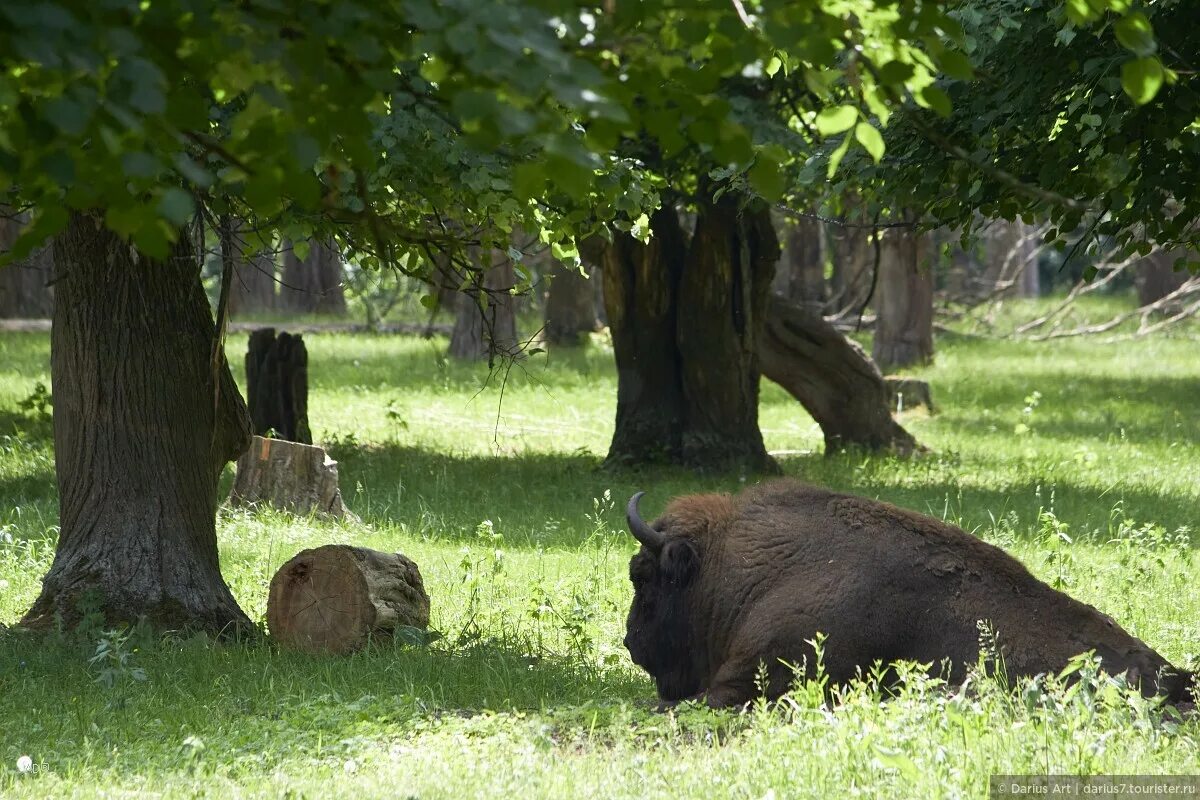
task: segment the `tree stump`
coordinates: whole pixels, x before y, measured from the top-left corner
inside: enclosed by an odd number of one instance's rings
[[[250,335],[246,359],[247,399],[254,434],[262,437],[274,431],[275,437],[311,445],[312,438],[307,415],[307,352],[301,336],[281,332],[277,338],[274,327],[254,330]]]
[[[931,396],[931,391],[929,383],[920,379],[896,376],[886,376],[884,380],[888,390],[891,408],[898,412],[924,405],[930,414],[936,413]]]
[[[320,447],[277,439],[267,439],[255,435],[248,451],[238,459],[236,476],[229,500],[235,506],[265,502],[277,508],[300,514],[317,513],[340,519],[350,514],[343,501],[338,485],[337,463]]]
[[[267,620],[271,635],[286,647],[312,653],[344,654],[360,649],[372,638],[389,637],[399,627],[427,628],[429,620],[430,603],[417,565],[405,556],[345,545],[326,545],[302,551],[282,566],[271,581],[267,609]]]

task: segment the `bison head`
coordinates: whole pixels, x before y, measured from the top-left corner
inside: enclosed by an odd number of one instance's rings
[[[696,545],[687,535],[674,535],[664,532],[661,520],[654,525],[643,522],[638,510],[638,502],[644,493],[639,491],[627,504],[627,520],[631,533],[643,545],[630,562],[630,577],[634,590],[634,596],[628,617],[625,643],[633,661],[644,669],[655,679],[659,696],[663,701],[678,701],[697,694],[702,690],[700,671],[691,652],[691,622],[688,612],[688,595],[699,570],[700,562]]]

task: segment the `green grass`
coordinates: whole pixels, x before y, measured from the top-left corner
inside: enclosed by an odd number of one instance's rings
[[[433,627],[445,636],[427,648],[385,645],[345,658],[299,656],[270,648],[137,632],[112,644],[129,658],[103,685],[99,666],[89,663],[103,632],[45,638],[14,632],[0,637],[0,796],[414,797],[768,797],[982,796],[991,772],[1200,772],[1200,723],[1173,718],[1114,689],[1014,696],[987,682],[960,694],[914,679],[900,697],[881,702],[870,686],[859,687],[834,709],[822,708],[819,691],[802,687],[786,705],[746,716],[689,708],[675,714],[653,713],[653,684],[630,663],[621,643],[630,590],[625,572],[633,541],[622,530],[620,507],[632,491],[646,488],[648,516],[681,491],[736,488],[756,478],[669,470],[611,474],[598,468],[611,434],[616,391],[611,352],[599,341],[583,351],[536,357],[503,380],[480,367],[443,362],[444,342],[401,337],[308,334],[313,432],[339,459],[344,496],[363,522],[336,524],[266,512],[221,511],[219,526],[224,573],[243,607],[260,621],[269,579],[280,564],[301,548],[337,541],[405,552],[420,564],[433,604]],[[1200,594],[1195,591],[1200,368],[1193,340],[1180,334],[1105,346],[1077,339],[1032,345],[943,335],[935,366],[915,372],[931,381],[940,413],[912,412],[901,419],[933,453],[917,460],[820,455],[820,431],[781,389],[764,383],[761,419],[766,441],[789,475],[887,500],[950,520],[1010,550],[1041,577],[1098,606],[1177,663],[1196,665],[1200,650]],[[33,599],[53,553],[57,512],[49,424],[19,402],[49,380],[46,334],[0,335],[0,623],[12,624]],[[39,764],[38,773],[19,775],[14,766],[22,754]],[[228,351],[244,352],[245,336],[233,336]]]

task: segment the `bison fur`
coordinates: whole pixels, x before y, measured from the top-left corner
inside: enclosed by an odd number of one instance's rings
[[[885,503],[784,479],[768,482],[735,496],[711,494],[677,497],[652,524],[640,519],[636,494],[627,507],[630,530],[642,545],[629,564],[634,593],[624,640],[633,660],[654,678],[660,698],[668,703],[701,696],[713,707],[740,705],[762,694],[775,699],[787,690],[801,666],[811,671],[816,656],[810,642],[824,633],[823,666],[832,684],[844,684],[877,662],[912,661],[928,664],[951,682],[960,682],[980,660],[980,622],[991,625],[1007,679],[1061,671],[1076,655],[1093,650],[1107,673],[1126,676],[1147,695],[1161,694],[1171,701],[1191,700],[1193,676],[1175,667],[1100,611],[1046,585],[1005,552],[945,522]]]

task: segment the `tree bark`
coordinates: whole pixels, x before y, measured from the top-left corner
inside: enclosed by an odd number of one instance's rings
[[[578,269],[555,262],[550,270],[550,284],[546,299],[544,337],[548,344],[563,346],[578,346],[584,342],[588,333],[596,329],[597,321],[594,309],[594,280],[588,275],[586,264],[582,275]]]
[[[873,352],[875,363],[886,373],[895,368],[928,363],[933,358],[933,274],[928,262],[925,237],[903,228],[887,229],[882,238],[876,303],[877,315]]]
[[[858,199],[852,199],[847,205],[849,210],[844,214],[849,224],[830,227],[830,235],[832,271],[830,282],[830,294],[825,313],[840,314],[858,310],[866,303],[871,293],[874,265],[874,249],[871,239],[871,228],[859,227],[870,222],[857,212]]]
[[[333,243],[310,241],[308,255],[301,261],[290,242],[285,242],[284,251],[283,284],[279,291],[279,303],[281,308],[301,313],[328,315],[342,315],[347,312],[342,281],[342,262],[340,253]]]
[[[675,210],[668,205],[655,211],[650,221],[654,236],[645,245],[627,233],[614,233],[614,242],[603,248],[602,273],[606,309],[612,337],[618,376],[616,422],[606,464],[616,466],[678,462],[682,452],[683,411],[682,358],[676,343],[679,284],[687,245]]]
[[[741,465],[755,471],[775,471],[777,467],[766,451],[758,425],[758,395],[759,373],[756,348],[775,264],[780,252],[767,206],[739,210],[735,196],[728,193],[718,201],[702,204],[680,281],[676,341],[681,355],[684,422],[681,459],[688,465],[724,468]]]
[[[274,327],[251,331],[245,363],[248,408],[251,420],[251,430],[254,435],[265,436],[272,433],[278,438],[305,444],[313,444],[307,413],[308,384],[306,348],[300,335],[293,335],[283,332],[276,336]]]
[[[772,292],[815,311],[822,309],[827,299],[823,240],[823,227],[820,221],[811,217],[787,222],[783,256],[772,283]]]
[[[1030,297],[1037,296],[1039,288],[1036,255],[1038,243],[1032,227],[1020,221],[1009,222],[1001,218],[991,221],[983,236],[985,259],[983,295],[992,295],[999,289],[1002,296],[1013,296]]]
[[[361,649],[371,638],[390,637],[400,627],[425,629],[429,623],[430,603],[417,565],[406,556],[344,545],[327,545],[302,551],[282,566],[271,581],[267,609],[267,618],[271,635],[287,647],[305,652],[343,654]]]
[[[1179,250],[1159,250],[1140,260],[1136,266],[1135,284],[1139,306],[1149,305],[1160,300],[1180,288],[1189,277],[1187,270],[1174,271],[1174,261],[1187,252]]]
[[[53,315],[53,290],[49,285],[53,269],[53,254],[51,244],[35,249],[27,258],[0,268],[0,318],[21,318],[26,319],[47,318]],[[0,205],[0,252],[7,252],[13,245],[28,220],[28,214],[13,214],[10,208]]]
[[[783,387],[797,399],[820,426],[824,435],[826,456],[854,447],[871,451],[892,450],[901,454],[909,454],[918,448],[917,441],[892,418],[888,389],[880,372],[861,347],[838,331],[819,314],[773,295],[768,306],[765,329],[758,348],[763,374]]]
[[[56,465],[60,503],[60,535],[55,557],[40,594],[22,622],[35,627],[77,623],[84,609],[99,611],[109,623],[145,619],[158,628],[198,627],[214,632],[254,630],[221,577],[215,529],[218,478],[224,465],[244,451],[250,439],[248,414],[217,343],[212,315],[200,281],[200,261],[195,241],[185,230],[166,261],[150,260],[103,226],[103,213],[73,213],[55,244],[57,306],[52,327],[52,368]]]
[[[514,299],[508,290],[515,285],[515,272],[511,261],[505,253],[493,253],[493,266],[484,266],[485,271],[482,287],[470,286],[458,295],[456,320],[449,347],[449,356],[461,359],[488,359],[490,365],[495,357],[516,357],[520,350],[517,337]]]
[[[340,493],[337,462],[328,457],[323,448],[291,441],[255,436],[249,449],[238,459],[236,479],[230,493],[230,500],[233,505],[251,505],[264,502],[276,508],[302,515],[313,513],[340,519],[350,514]]]
[[[778,248],[767,208],[740,211],[733,196],[703,206],[690,242],[686,238],[677,212],[670,204],[656,211],[650,222],[654,234],[647,245],[626,234],[616,234],[603,259],[605,297],[618,371],[618,397],[616,425],[606,464],[678,463],[710,469],[748,468],[759,472],[778,469],[766,452],[757,423],[759,375],[755,348]]]
[[[234,276],[229,295],[229,309],[231,317],[256,314],[275,310],[277,303],[275,257],[270,243],[244,221],[240,221],[234,227],[234,240],[232,250],[236,255]]]

